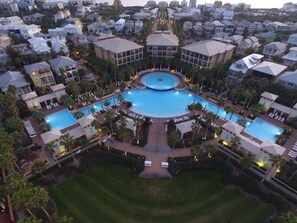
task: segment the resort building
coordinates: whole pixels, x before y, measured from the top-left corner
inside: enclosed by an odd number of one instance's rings
[[[261,63],[264,56],[259,54],[252,54],[250,55],[245,57],[233,63],[229,68],[230,74],[228,78],[232,80],[233,84],[237,84],[238,83],[247,75],[248,75],[252,68],[256,66]]]
[[[221,22],[224,26],[224,32],[231,34],[234,32],[235,26],[233,23],[227,20],[224,20]]]
[[[286,44],[279,42],[274,42],[270,43],[264,46],[263,53],[266,57],[270,59],[271,58],[275,56],[281,56],[286,50]]]
[[[146,43],[147,41],[147,52],[149,57],[156,58],[160,57],[167,58],[173,58],[177,52],[178,47],[179,45],[179,41],[178,37],[170,32],[164,32],[160,33],[150,34],[147,38]]]
[[[95,43],[95,51],[96,55],[98,58],[113,62],[114,63],[119,66],[142,60],[143,58],[143,46],[140,45],[125,39],[117,38],[109,38],[103,39]]]
[[[245,132],[244,131],[245,127],[242,126],[230,120],[222,126],[222,132],[221,136],[220,136],[223,141],[223,145],[230,146],[232,139],[236,136],[240,138],[240,143],[241,151],[248,155],[252,156],[254,160],[258,163],[262,163],[262,164],[267,166],[271,166],[271,162],[269,161],[270,155],[283,155],[286,149],[283,147],[269,140],[264,140],[262,141],[257,139],[250,135]]]
[[[292,47],[288,50],[290,50],[289,53],[282,57],[284,64],[288,66],[291,66],[297,63],[297,47]]]
[[[30,85],[30,84],[26,79],[24,75],[19,71],[9,71],[1,75],[0,76],[0,87],[2,92],[6,93],[9,88],[10,85],[14,85],[15,86],[17,90],[16,92],[16,96],[19,100],[21,97],[21,95],[28,93],[32,91]]]
[[[137,20],[150,20],[150,18],[151,14],[146,12],[142,12],[144,11],[136,13],[134,15],[134,19]]]
[[[41,138],[44,144],[45,145],[50,143],[54,143],[54,152],[53,156],[57,159],[63,156],[68,154],[69,151],[66,151],[66,148],[60,143],[62,135],[65,134],[69,134],[75,141],[75,139],[86,138],[89,140],[95,139],[98,135],[98,131],[91,125],[92,121],[95,120],[95,116],[89,115],[81,118],[76,121],[77,124],[72,128],[71,129],[66,131],[62,129],[55,128],[45,133],[41,134]],[[79,148],[73,148],[72,150],[74,151]],[[46,120],[50,123],[51,120]]]
[[[60,56],[50,61],[52,67],[54,71],[57,76],[62,76],[65,81],[66,84],[70,82],[71,81],[79,82],[80,80],[79,76],[77,74],[78,69],[76,61],[68,57],[62,56]]]
[[[236,49],[236,54],[240,54],[241,55],[245,54],[248,49],[254,49],[252,50],[256,51],[260,45],[258,38],[254,36],[250,37],[249,37],[243,40],[239,43],[237,48]]]
[[[297,45],[297,33],[293,34],[292,33],[289,37],[288,41],[287,42],[288,44]]]
[[[293,71],[288,71],[284,73],[276,79],[276,81],[277,83],[282,85],[288,89],[292,89],[297,90],[297,70]]]
[[[32,64],[29,65],[25,65],[24,68],[27,75],[29,75],[33,82],[36,88],[37,87],[43,87],[47,88],[50,86],[56,85],[56,84],[53,73],[52,72],[50,68],[50,65],[46,62],[40,62]]]
[[[123,30],[125,26],[126,20],[124,19],[119,19],[119,20],[115,22],[115,30],[118,32],[124,31]]]
[[[43,38],[37,37],[33,37],[29,39],[28,40],[29,44],[30,43],[31,48],[35,53],[39,54],[43,54],[50,53],[50,49],[47,44],[46,40]]]
[[[257,65],[252,68],[253,71],[252,74],[255,78],[259,78],[259,79],[264,77],[268,79],[269,80],[273,80],[277,77],[281,75],[287,68],[287,66],[281,65],[276,63],[265,61],[263,61],[263,62]]]
[[[38,97],[35,91],[34,91],[24,94],[21,97],[22,99],[27,105],[30,110],[34,110],[37,106],[37,108],[41,108],[43,107],[48,108],[48,104],[50,104],[50,102],[55,101],[60,102],[61,97],[66,94],[66,87],[62,84],[57,84],[59,85],[50,86],[49,89],[52,92],[45,95],[39,96]]]
[[[211,40],[204,40],[206,41],[202,41],[191,44],[182,48],[181,56],[181,60],[191,65],[202,68],[209,69],[214,68],[217,64],[226,62],[232,58],[235,49],[234,45]]]

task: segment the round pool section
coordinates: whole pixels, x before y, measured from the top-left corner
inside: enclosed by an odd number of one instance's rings
[[[154,73],[146,74],[143,78],[142,76],[141,82],[147,87],[151,89],[158,90],[169,90],[175,88],[180,82],[180,80],[178,78],[171,74],[164,72],[152,72]]]

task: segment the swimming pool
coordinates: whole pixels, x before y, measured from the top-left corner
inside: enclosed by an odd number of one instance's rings
[[[104,104],[104,103],[106,100],[104,101],[100,102],[84,108],[80,110],[84,115],[88,115],[92,113],[92,109],[93,110],[97,112],[101,111],[103,109],[107,107]],[[119,102],[118,96],[116,96],[114,97],[107,100],[107,101],[111,102],[110,103],[110,107],[111,106]]]
[[[228,114],[226,117],[226,113],[223,108],[218,108],[218,106],[210,102],[208,102],[199,96],[195,96],[189,92],[185,91],[170,90],[164,91],[156,91],[151,89],[147,89],[141,90],[135,89],[127,92],[123,95],[126,100],[131,101],[133,106],[130,109],[135,112],[144,115],[152,117],[169,118],[184,115],[188,113],[187,107],[194,102],[197,103],[201,103],[203,107],[212,112],[216,114],[222,118],[226,118],[227,120],[231,120],[238,123],[242,118],[234,114]]]
[[[65,109],[58,112],[52,114],[45,117],[46,122],[50,125],[51,129],[57,129],[61,130],[66,128],[77,123],[77,121],[70,111],[67,109]]]
[[[262,141],[267,140],[274,142],[276,141],[275,136],[278,135],[282,134],[282,133],[284,130],[283,129],[278,127],[259,118],[256,118],[249,126],[244,129],[244,132]]]
[[[154,73],[147,74],[141,78],[141,81],[146,87],[157,90],[167,90],[172,89],[177,86],[180,82],[178,78],[175,76],[166,72],[152,72]]]

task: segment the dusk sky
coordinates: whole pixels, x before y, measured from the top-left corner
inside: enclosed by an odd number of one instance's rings
[[[251,5],[252,8],[281,8],[285,2],[291,2],[288,0],[273,0],[269,1],[265,0],[229,0],[227,1],[223,1],[223,3],[229,3],[233,4],[241,2],[244,2]],[[146,4],[147,0],[122,0],[123,5],[127,6],[136,5],[140,5],[142,6]],[[209,3],[213,3],[215,1],[205,1],[197,0],[197,4],[204,4],[205,2]],[[107,3],[108,1],[111,5],[113,2],[113,0],[107,0]],[[106,2],[106,0],[100,0],[97,2]],[[297,2],[297,0],[295,1],[292,2]],[[158,0],[156,1],[159,2]],[[166,1],[169,2],[171,1]]]

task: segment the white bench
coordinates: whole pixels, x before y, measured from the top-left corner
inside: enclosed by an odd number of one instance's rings
[[[145,161],[144,164],[144,166],[149,167],[151,167],[152,163],[152,161]]]
[[[168,162],[161,162],[161,167],[166,168],[168,168],[169,165]]]

